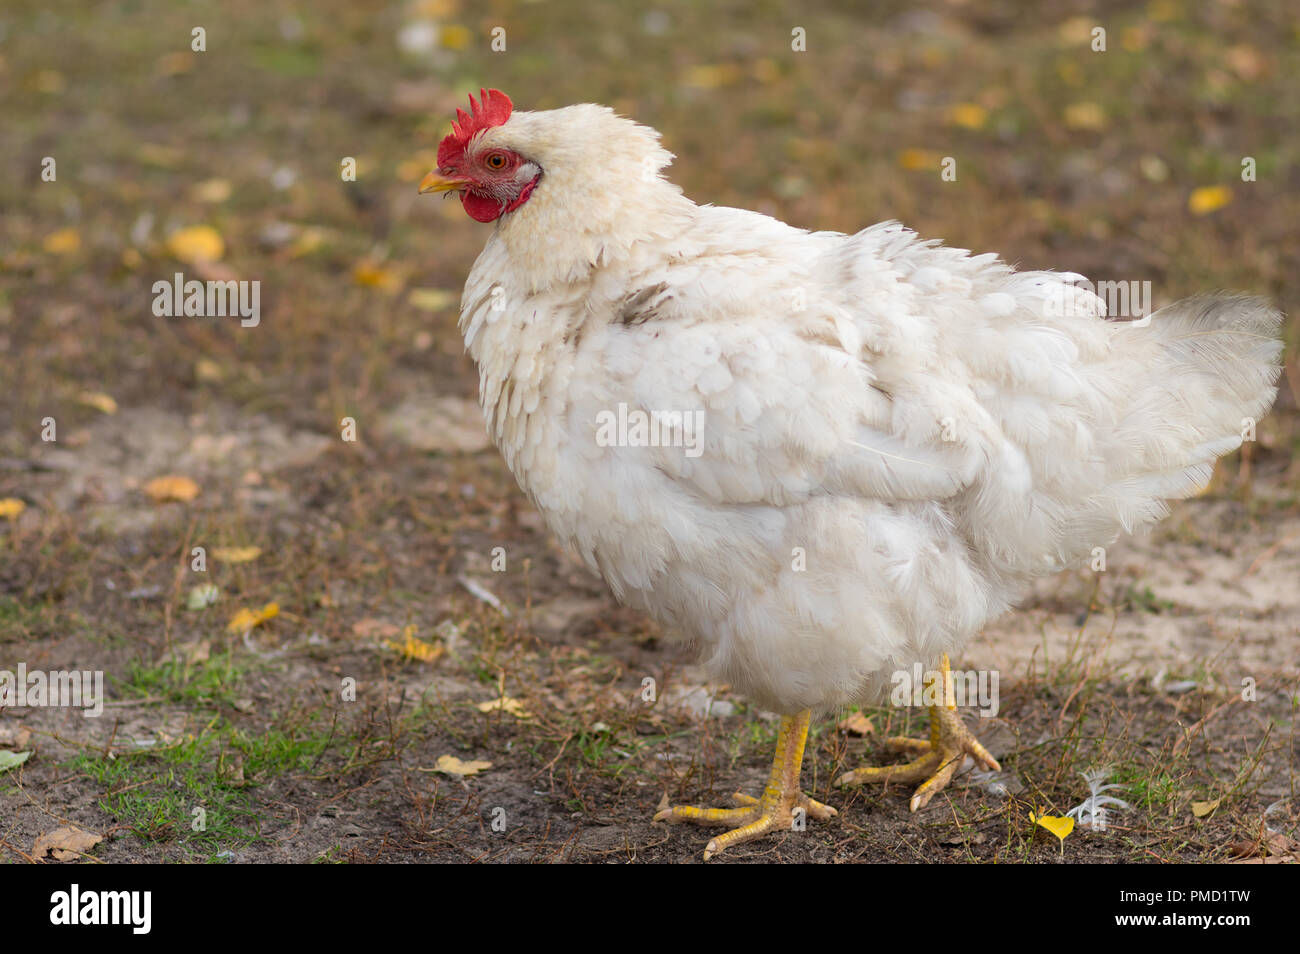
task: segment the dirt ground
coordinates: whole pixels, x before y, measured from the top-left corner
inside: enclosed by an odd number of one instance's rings
[[[93,836],[66,857],[113,862],[698,862],[708,832],[650,823],[662,798],[716,804],[763,787],[777,720],[706,677],[666,634],[626,609],[550,538],[481,431],[476,376],[455,332],[459,288],[486,234],[458,208],[414,193],[465,90],[498,85],[526,108],[599,100],[660,129],[677,159],[672,175],[695,200],[757,208],[804,227],[852,231],[885,218],[1022,265],[1152,281],[1159,302],[1209,288],[1249,289],[1296,313],[1300,166],[1297,19],[1287,3],[1028,4],[879,3],[868,17],[841,3],[654,7],[502,4],[487,11],[449,0],[361,8],[349,3],[106,4],[68,15],[22,0],[0,14],[0,97],[5,129],[0,211],[0,670],[102,670],[108,702],[98,719],[64,708],[0,709],[0,857],[15,863],[45,857],[49,833],[72,826]],[[1154,534],[1110,547],[1105,571],[1080,570],[1040,581],[1020,611],[991,624],[953,665],[1001,672],[998,715],[966,718],[1004,766],[996,776],[971,771],[915,816],[903,788],[840,791],[830,781],[850,767],[887,759],[885,737],[926,731],[917,709],[867,709],[852,732],[834,712],[815,724],[803,773],[806,790],[841,809],[835,820],[733,849],[712,862],[1283,862],[1300,852],[1297,710],[1300,705],[1300,325],[1291,317],[1279,404],[1245,452],[1223,460],[1208,493],[1180,504]],[[151,286],[178,271],[262,281],[262,320],[156,318]],[[1064,816],[1087,798],[1093,768],[1127,805],[1059,841],[1029,815]],[[926,157],[956,155],[959,181],[941,185]],[[221,243],[220,256],[198,264],[180,236]],[[1109,52],[1088,48],[1096,24],[1108,28]],[[1240,156],[1257,159],[1257,181],[1240,181]],[[807,29],[808,52],[791,53],[792,28]],[[500,23],[510,38],[504,54],[487,46]],[[339,179],[343,157],[357,159],[357,181]],[[206,28],[207,50],[190,51],[194,27]]]

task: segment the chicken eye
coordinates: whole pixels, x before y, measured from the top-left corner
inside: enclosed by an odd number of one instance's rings
[[[506,157],[502,154],[498,153],[492,153],[485,160],[488,167],[495,170],[503,169],[507,163]]]

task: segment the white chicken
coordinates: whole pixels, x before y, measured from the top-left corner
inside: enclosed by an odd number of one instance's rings
[[[1107,321],[1103,303],[1072,274],[1014,271],[995,256],[944,247],[889,221],[853,235],[799,230],[756,212],[696,205],[661,174],[672,158],[654,131],[595,104],[517,113],[504,93],[488,89],[452,127],[420,192],[456,192],[474,220],[497,223],[466,282],[459,326],[480,374],[480,397],[489,434],[550,529],[606,581],[619,601],[637,607],[696,646],[712,675],[783,717],[770,781],[760,799],[737,794],[734,808],[668,807],[655,818],[729,827],[709,842],[704,857],[771,831],[788,830],[798,809],[819,820],[836,813],[799,791],[800,765],[812,712],[881,700],[893,674],[940,661],[1023,596],[1032,578],[1060,570],[1167,514],[1166,501],[1195,495],[1273,400],[1280,352],[1278,312],[1258,299],[1217,295],[1176,303],[1137,323]],[[906,742],[921,757],[908,765],[852,771],[838,782],[918,780],[913,811],[942,789],[965,756],[996,766],[948,704],[931,707],[931,741]]]

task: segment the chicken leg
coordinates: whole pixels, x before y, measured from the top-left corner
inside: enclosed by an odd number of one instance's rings
[[[799,787],[801,764],[812,713],[805,710],[795,715],[782,717],[774,759],[768,783],[761,797],[757,799],[739,792],[733,795],[737,808],[703,808],[692,806],[670,806],[657,812],[653,820],[674,823],[689,822],[702,825],[737,826],[710,840],[703,854],[705,862],[730,846],[755,839],[771,832],[793,830],[796,809],[801,809],[807,816],[824,821],[836,815],[836,810],[803,794]]]
[[[915,760],[901,765],[859,768],[843,775],[834,783],[840,787],[857,786],[867,783],[921,782],[910,801],[910,811],[915,812],[926,806],[935,794],[944,789],[968,755],[987,770],[1000,771],[1000,765],[964,725],[957,711],[948,655],[943,653],[940,677],[943,681],[943,704],[930,706],[930,740],[893,737],[886,743],[892,751],[920,754]]]

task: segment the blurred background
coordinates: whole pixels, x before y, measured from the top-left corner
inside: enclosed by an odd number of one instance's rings
[[[475,375],[455,329],[460,287],[488,233],[455,203],[415,194],[456,107],[481,86],[502,88],[524,110],[595,100],[660,130],[677,159],[669,173],[695,201],[757,209],[804,228],[855,231],[890,217],[951,245],[996,253],[1020,267],[1080,271],[1095,280],[1151,281],[1156,305],[1202,290],[1232,289],[1268,295],[1294,316],[1300,308],[1300,8],[1288,0],[1153,0],[1149,2],[699,2],[627,3],[291,0],[192,2],[5,0],[0,30],[0,650],[38,664],[106,667],[117,695],[164,700],[182,726],[194,711],[251,731],[321,723],[316,675],[430,663],[445,651],[467,663],[445,677],[495,686],[524,642],[613,655],[631,672],[657,664],[658,637],[557,552],[482,434]],[[1300,517],[1298,321],[1292,316],[1278,406],[1245,454],[1223,464],[1209,495],[1225,503],[1209,529],[1175,525],[1211,549],[1224,533],[1250,542],[1231,574],[1275,541],[1268,531]],[[157,318],[152,286],[179,271],[192,278],[260,281],[260,324],[242,328],[237,318]],[[515,606],[542,606],[525,633],[492,615],[466,579]],[[525,574],[490,578],[485,555],[502,540],[524,555]],[[189,554],[207,547],[212,589],[197,594]],[[265,674],[261,654],[287,652],[293,664]],[[942,157],[956,158],[956,181],[940,178]],[[412,672],[416,693],[430,685],[427,672]]]

